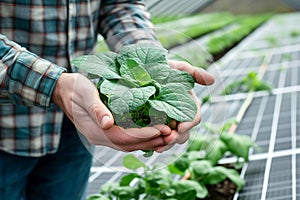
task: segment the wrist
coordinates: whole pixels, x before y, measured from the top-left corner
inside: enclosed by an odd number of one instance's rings
[[[51,97],[52,102],[59,106],[59,107],[63,108],[63,103],[62,94],[66,93],[65,88],[69,86],[69,83],[67,83],[69,78],[70,74],[66,73],[62,73],[58,79],[55,86],[52,95],[52,99]]]

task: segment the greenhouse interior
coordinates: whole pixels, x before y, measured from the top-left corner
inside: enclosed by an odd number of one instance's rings
[[[169,199],[250,200],[293,200],[300,199],[300,128],[300,86],[300,0],[266,0],[262,1],[248,0],[146,0],[146,6],[151,15],[157,37],[167,50],[170,58],[185,61],[196,67],[201,67],[215,76],[215,83],[210,86],[195,85],[193,91],[201,102],[201,123],[191,131],[189,140],[183,144],[177,144],[170,150],[147,157],[140,151],[127,153],[96,145],[86,197],[90,200],[113,199]],[[99,52],[103,51],[103,44],[99,41]]]

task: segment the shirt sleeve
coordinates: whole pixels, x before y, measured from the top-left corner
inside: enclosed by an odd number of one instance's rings
[[[39,106],[46,107],[50,106],[51,98],[55,85],[61,73],[65,71],[65,68],[56,65],[48,61],[43,59],[21,47],[21,46],[9,40],[4,35],[0,35],[0,100],[9,99],[10,103],[29,106]]]
[[[142,0],[108,0],[102,1],[101,10],[99,31],[104,37],[106,42],[111,50],[118,51],[118,49],[124,45],[128,44],[139,43],[152,43],[157,45],[162,46],[156,37],[153,25],[150,19],[150,15],[145,6],[145,2]]]

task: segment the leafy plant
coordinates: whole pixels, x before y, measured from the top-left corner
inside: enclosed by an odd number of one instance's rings
[[[158,39],[162,42],[163,46],[169,49],[178,45],[188,42],[189,40],[197,38],[214,31],[223,27],[233,22],[235,18],[232,14],[225,12],[219,12],[217,13],[201,14],[189,16],[184,17],[167,24],[163,24],[159,25],[164,29],[162,30],[158,29],[157,31]],[[177,32],[165,30],[167,29],[175,30]]]
[[[214,55],[217,55],[231,48],[254,30],[272,16],[271,14],[259,14],[261,15],[247,16],[238,16],[234,26],[232,26],[233,28],[226,30],[222,31],[221,35],[211,37],[207,43],[207,48],[210,53]]]
[[[180,180],[174,181],[172,175],[169,170],[165,169],[157,169],[157,167],[148,167],[142,162],[132,155],[126,155],[123,160],[123,165],[129,169],[134,170],[143,169],[144,172],[142,176],[138,173],[130,173],[122,177],[119,184],[114,183],[110,183],[103,186],[99,194],[93,195],[88,198],[88,200],[103,200],[101,198],[122,200],[139,199],[149,200],[166,199],[170,200],[183,199],[187,200],[196,199],[196,197],[202,198],[206,192],[197,182],[191,181],[182,181]],[[98,195],[100,199],[97,199]]]
[[[266,41],[272,46],[276,46],[278,43],[278,39],[274,37],[270,36],[266,38]]]
[[[257,74],[258,73],[252,72],[251,72],[247,74],[247,76],[232,83],[226,86],[222,94],[224,95],[226,94],[230,94],[240,92],[248,92],[252,90],[253,91],[258,91],[265,90],[270,91],[272,90],[272,86],[268,83],[258,79]]]
[[[273,87],[272,86],[271,84],[262,80],[258,79],[257,74],[256,72],[249,72],[246,76],[231,83],[226,86],[222,92],[221,95],[226,95],[238,93],[246,93],[252,91],[271,91]],[[202,104],[206,103],[211,101],[211,96],[209,95],[207,95],[202,98]]]
[[[88,200],[110,200],[114,199],[119,200],[141,199],[150,200],[164,199],[169,200],[176,200],[180,199],[189,200],[206,198],[209,194],[208,185],[215,185],[227,179],[228,179],[236,185],[238,191],[242,189],[245,183],[244,179],[241,178],[237,169],[218,165],[218,161],[224,157],[225,153],[229,152],[233,155],[244,158],[245,163],[248,159],[249,149],[255,145],[248,136],[226,133],[233,124],[237,123],[235,119],[231,119],[221,127],[206,123],[203,127],[209,132],[209,136],[198,135],[190,139],[188,148],[184,154],[179,157],[175,162],[169,164],[167,168],[163,168],[159,166],[148,167],[141,161],[133,155],[126,155],[123,160],[123,165],[127,168],[136,171],[123,176],[118,183],[109,183],[101,187],[100,194],[91,195]],[[188,178],[184,178],[186,174],[190,174]],[[138,173],[141,168],[142,172]]]
[[[170,68],[166,59],[167,51],[163,48],[148,44],[135,44],[122,47],[118,54],[113,52],[109,52],[96,55],[86,55],[75,58],[72,62],[78,68],[88,73],[88,77],[92,79],[99,78],[97,85],[101,99],[111,111],[114,117],[116,124],[126,128],[135,127],[144,127],[149,125],[162,124],[169,124],[173,120],[180,122],[189,121],[193,120],[197,112],[197,107],[195,102],[189,93],[194,86],[194,79],[189,73],[182,71]]]
[[[294,30],[290,32],[290,36],[293,38],[295,38],[299,36],[300,34],[300,32],[296,30]]]
[[[203,127],[208,130],[209,134],[207,135],[199,135],[189,140],[189,145],[187,151],[173,163],[169,165],[169,170],[173,173],[180,175],[189,174],[188,179],[196,181],[206,188],[209,185],[215,185],[227,179],[231,180],[237,187],[238,191],[242,189],[245,183],[243,179],[239,175],[238,170],[242,165],[238,158],[243,158],[244,162],[248,162],[249,151],[251,147],[256,147],[255,143],[251,139],[251,138],[245,135],[231,134],[227,132],[232,125],[236,123],[235,119],[229,121],[220,127],[210,124],[204,124]],[[219,165],[218,163],[225,155],[228,156],[232,155],[237,157],[237,162],[232,165],[236,168],[230,168]]]
[[[189,145],[186,152],[182,156],[182,157],[175,162],[175,166],[180,170],[178,171],[185,171],[188,167],[188,162],[198,160],[202,160],[204,159],[210,162],[213,166],[218,164],[219,160],[224,157],[225,153],[229,153],[239,158],[243,158],[244,162],[248,162],[249,150],[252,147],[256,147],[255,143],[251,139],[249,136],[236,134],[232,134],[228,133],[228,129],[234,124],[236,124],[236,120],[232,119],[220,127],[211,124],[203,123],[202,127],[204,127],[209,133],[205,135],[197,135],[189,140]],[[239,162],[239,159],[236,161]]]

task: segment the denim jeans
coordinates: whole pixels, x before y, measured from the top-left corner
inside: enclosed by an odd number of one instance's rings
[[[63,131],[59,148],[55,154],[49,154],[39,158],[16,156],[0,151],[0,200],[80,200],[85,199],[85,193],[92,162],[92,156],[91,154],[82,143],[75,128]]]

